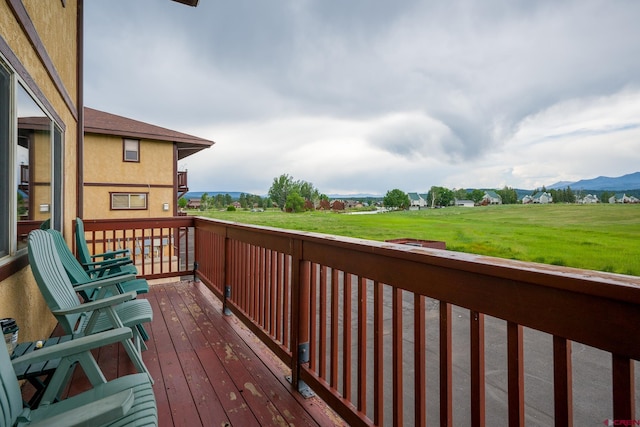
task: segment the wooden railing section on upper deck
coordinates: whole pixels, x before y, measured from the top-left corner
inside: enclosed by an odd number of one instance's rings
[[[473,425],[525,425],[525,420],[544,425],[600,424],[604,421],[633,422],[637,411],[635,365],[640,358],[640,341],[635,333],[640,322],[640,278],[515,261],[432,249],[239,224],[202,218],[180,217],[165,222],[154,219],[130,222],[151,237],[177,229],[173,236],[185,249],[194,244],[192,255],[185,255],[188,265],[198,262],[197,276],[290,367],[294,386],[308,385],[351,425]],[[94,238],[113,246],[113,237],[127,229],[124,224],[84,222],[88,233],[104,229],[107,234]],[[176,239],[183,230],[190,241]],[[152,278],[165,273],[142,273]],[[126,230],[127,236],[140,236]]]
[[[97,220],[83,220],[86,239],[89,247],[89,251],[93,254],[122,249],[128,249],[135,264],[138,268],[139,274],[146,278],[152,279],[192,274],[194,267],[194,234],[192,217],[181,216],[165,218]],[[72,246],[75,252],[75,235]]]

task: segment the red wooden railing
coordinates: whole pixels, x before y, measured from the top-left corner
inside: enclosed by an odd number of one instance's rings
[[[193,251],[194,241],[193,221],[191,217],[175,217],[171,218],[95,220],[84,220],[85,237],[91,254],[102,253],[111,250],[128,249],[140,274],[144,277],[151,279],[192,274],[194,267]],[[75,235],[73,248],[75,252]]]
[[[188,218],[193,224],[198,277],[290,367],[293,385],[308,385],[351,425],[473,425],[525,425],[525,421],[540,425],[573,425],[633,422],[637,411],[634,365],[640,357],[640,341],[635,337],[640,318],[640,278],[347,238],[253,226],[199,218]],[[160,228],[158,224],[149,224],[147,230]]]

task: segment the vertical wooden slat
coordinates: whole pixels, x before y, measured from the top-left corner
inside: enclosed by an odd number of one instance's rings
[[[357,348],[358,356],[358,394],[357,407],[359,412],[366,413],[367,409],[367,403],[366,399],[367,391],[367,286],[366,288],[367,279],[363,277],[358,277],[358,344]]]
[[[291,265],[291,257],[284,253],[283,263],[284,267],[283,284],[283,315],[282,313],[283,321],[283,344],[285,348],[289,348],[290,338],[290,307],[291,289],[290,285]]]
[[[352,347],[352,282],[352,275],[345,273],[345,280],[343,286],[343,355],[343,375],[344,381],[343,396],[351,402],[352,384],[351,370],[352,362],[352,355],[351,351]]]
[[[470,311],[470,331],[471,335],[470,339],[471,349],[470,347],[471,363],[471,425],[481,427],[485,425],[485,347],[484,343],[485,339],[484,335],[485,331],[484,324],[484,314],[474,311]]]
[[[571,427],[573,423],[572,383],[571,342],[558,336],[553,336],[553,343],[554,375],[554,418],[555,426],[559,427],[564,426]]]
[[[373,398],[374,412],[374,425],[382,425],[384,418],[384,365],[383,360],[384,349],[383,310],[382,284],[374,280],[374,370],[374,394]]]
[[[426,312],[426,298],[418,294],[414,294],[414,365],[415,370],[414,391],[414,403],[415,407],[414,424],[417,427],[426,427]]]
[[[392,345],[393,357],[392,359],[393,367],[393,426],[398,427],[403,426],[404,413],[403,398],[404,394],[403,385],[403,334],[402,289],[394,287],[392,301],[393,312],[392,317],[392,333],[393,347]]]
[[[339,291],[339,271],[335,269],[332,269],[331,282],[331,340],[330,349],[331,353],[330,380],[330,385],[332,389],[337,389],[338,377],[338,355],[339,321],[338,317]]]
[[[621,355],[612,354],[612,380],[613,402],[613,420],[635,420],[635,397],[634,374],[634,361]]]
[[[275,266],[276,288],[276,331],[276,340],[282,342],[283,336],[282,326],[283,320],[284,315],[282,311],[283,303],[282,280],[281,281],[282,267],[282,260],[283,254],[277,252],[275,262]]]
[[[317,291],[317,284],[318,280],[317,275],[318,274],[317,270],[318,264],[313,263],[311,267],[310,288],[310,345],[309,343],[310,360],[309,367],[312,372],[317,372],[317,362],[318,358],[317,349],[317,330],[318,326],[317,315],[318,314],[317,307],[318,302]]]
[[[277,308],[277,286],[278,286],[275,275],[274,260],[275,260],[274,251],[269,249],[269,255],[268,259],[269,267],[269,273],[270,293],[271,301],[270,305],[271,309],[270,312],[270,328],[272,336],[277,337],[277,331],[276,320],[278,315]]]
[[[320,313],[319,349],[319,355],[320,359],[319,364],[319,375],[321,378],[326,379],[327,369],[327,294],[327,267],[322,264],[320,272],[320,303],[319,307]]]
[[[439,338],[440,356],[439,365],[440,363],[440,426],[447,427],[453,426],[452,395],[452,324],[451,326],[452,309],[450,304],[440,300]]]
[[[509,427],[524,426],[524,371],[523,348],[523,326],[512,322],[507,322],[507,349],[508,381],[508,411]]]

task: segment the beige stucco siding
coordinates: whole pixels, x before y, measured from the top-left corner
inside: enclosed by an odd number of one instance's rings
[[[45,8],[40,0],[26,0],[25,5],[33,23],[73,104],[72,109],[68,107],[6,2],[0,2],[0,33],[2,37],[27,71],[30,80],[36,82],[39,90],[60,118],[65,129],[63,136],[64,146],[64,221],[65,235],[69,240],[72,223],[76,212],[76,185],[77,179],[76,160],[77,122],[74,115],[79,106],[77,100],[77,80],[76,76],[77,58],[76,51],[77,1],[67,0],[65,9],[60,2],[48,2]],[[16,319],[20,328],[19,341],[31,340],[48,336],[55,326],[55,320],[46,306],[28,266],[17,273],[0,282],[0,317],[12,317]]]

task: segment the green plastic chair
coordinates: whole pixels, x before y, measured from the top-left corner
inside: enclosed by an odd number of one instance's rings
[[[157,426],[158,419],[156,402],[151,383],[145,374],[136,374],[124,376],[108,382],[104,377],[91,353],[91,349],[123,340],[128,342],[132,331],[127,328],[121,328],[40,349],[11,361],[5,345],[0,350],[0,425],[10,427],[28,426],[32,427],[107,426]],[[47,396],[37,409],[23,408],[21,393],[13,368],[14,364],[44,362],[61,357],[61,366],[55,372],[46,392]],[[94,388],[59,402],[54,402],[53,398],[59,394],[60,381],[68,374],[67,367],[77,363],[81,365]]]
[[[108,272],[109,267],[100,267],[90,270],[85,270],[75,257],[66,243],[62,234],[58,230],[48,229],[47,232],[52,236],[63,266],[69,278],[74,286],[92,283],[103,286],[102,290],[106,296],[112,294],[107,290],[113,282],[119,293],[134,291],[138,294],[148,292],[149,288],[148,282],[142,278],[138,278],[133,274],[121,271],[117,272]],[[84,291],[80,294],[86,300],[95,300],[100,288],[97,288],[91,295]]]
[[[136,292],[129,292],[87,302],[81,303],[76,292],[95,288],[95,283],[79,285],[74,288],[60,260],[52,235],[46,231],[37,229],[30,232],[28,240],[28,254],[31,268],[37,284],[49,308],[58,321],[65,334],[69,335],[74,334],[87,335],[125,326],[133,329],[133,342],[128,340],[123,344],[138,372],[149,372],[142,360],[140,348],[144,345],[136,325],[152,321],[153,313],[149,301],[142,299],[136,300]]]
[[[120,271],[137,274],[138,272],[130,256],[130,251],[126,249],[111,251],[104,253],[92,255],[89,250],[85,235],[84,226],[82,219],[76,217],[75,233],[76,245],[78,256],[80,263],[85,269],[90,270],[97,267],[104,267],[107,272],[118,272]],[[104,270],[100,274],[104,274]]]

